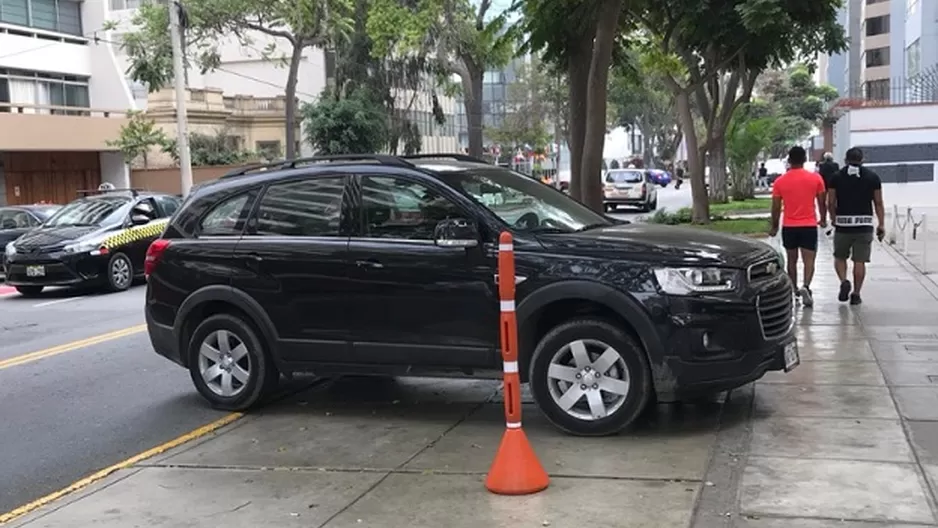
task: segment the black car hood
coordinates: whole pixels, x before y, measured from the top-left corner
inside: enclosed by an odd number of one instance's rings
[[[49,249],[56,248],[79,241],[85,238],[98,235],[114,229],[112,227],[90,226],[62,226],[60,227],[40,227],[25,234],[15,242],[16,249]]]
[[[671,265],[713,265],[743,268],[757,261],[772,257],[776,254],[772,247],[761,241],[694,228],[670,226],[642,223],[634,223],[625,225],[614,225],[587,230],[581,233],[541,235],[539,239],[549,250],[586,254],[621,255],[622,259],[651,261]]]

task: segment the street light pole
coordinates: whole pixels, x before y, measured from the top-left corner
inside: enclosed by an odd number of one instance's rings
[[[192,186],[192,172],[189,145],[186,100],[185,71],[184,67],[182,43],[182,31],[180,25],[180,12],[182,8],[178,0],[170,0],[168,4],[172,47],[173,70],[177,124],[177,145],[181,174],[181,195],[187,196]]]

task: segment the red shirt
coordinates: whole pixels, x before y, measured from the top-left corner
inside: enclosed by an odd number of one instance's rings
[[[818,225],[818,220],[815,205],[816,197],[820,194],[825,192],[825,183],[819,174],[799,168],[789,170],[774,182],[772,196],[782,198],[783,208],[783,227],[814,227]]]

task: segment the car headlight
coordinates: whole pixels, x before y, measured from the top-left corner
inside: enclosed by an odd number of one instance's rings
[[[719,268],[706,268],[691,267],[687,268],[661,268],[653,270],[660,287],[665,293],[675,295],[687,295],[697,293],[725,292],[734,290],[739,283],[740,271],[735,269]]]
[[[5,249],[5,254],[8,258],[16,254],[16,250],[13,242],[10,242],[6,244]]]
[[[94,251],[99,249],[103,241],[103,237],[95,237],[97,238],[77,242],[72,244],[67,245],[62,249],[66,253],[81,253]]]

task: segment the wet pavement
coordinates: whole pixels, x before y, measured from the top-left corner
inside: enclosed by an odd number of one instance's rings
[[[11,524],[29,527],[229,526],[378,527],[686,527],[807,528],[936,525],[935,491],[938,480],[938,292],[880,246],[875,252],[862,307],[849,307],[835,301],[837,285],[825,244],[819,259],[814,308],[797,310],[802,364],[790,374],[772,373],[756,383],[703,403],[660,406],[631,431],[609,438],[574,438],[552,428],[529,403],[524,408],[525,429],[552,481],[547,491],[526,498],[489,495],[482,484],[504,426],[497,382],[350,378],[322,384],[295,394],[206,437],[128,468]]]

